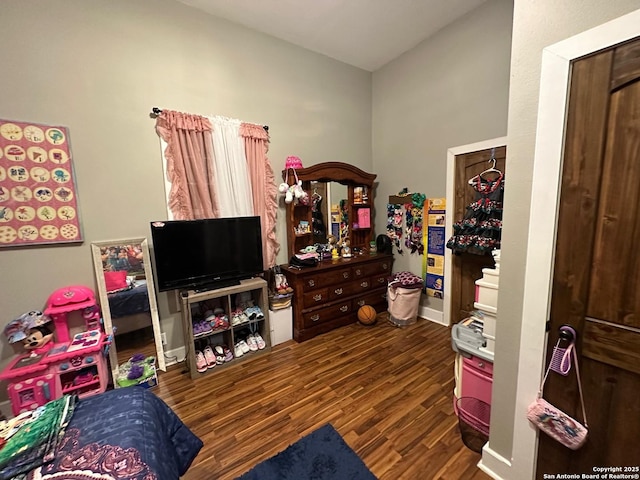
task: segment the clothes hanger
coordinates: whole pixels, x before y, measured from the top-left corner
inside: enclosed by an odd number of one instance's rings
[[[494,155],[495,149],[492,149],[491,158],[487,162],[492,162],[492,166],[484,171],[468,180],[468,184],[472,185],[478,181],[483,175],[490,173],[497,173],[502,176],[502,171],[496,168],[496,160]]]

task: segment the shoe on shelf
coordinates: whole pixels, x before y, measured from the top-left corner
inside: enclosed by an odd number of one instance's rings
[[[224,354],[224,361],[227,362],[233,360],[234,356],[230,349],[225,345],[222,345],[222,347]]]
[[[253,335],[257,343],[257,346],[260,351],[266,347],[266,343],[263,338],[259,333],[254,333]]]
[[[247,336],[246,341],[247,344],[250,350],[251,351],[255,351],[259,350],[257,341],[254,335],[252,334],[251,334]]]
[[[251,320],[260,320],[264,319],[264,315],[262,311],[259,307],[255,306],[251,306],[253,307],[246,308],[244,312],[247,317]]]
[[[236,345],[240,347],[243,354],[249,353],[251,350],[246,341],[244,340],[240,340]]]
[[[244,355],[243,349],[242,348],[238,342],[234,347],[234,357],[237,358],[238,358]]]
[[[215,351],[215,359],[217,364],[223,364],[225,361],[225,355],[223,349],[220,345],[216,345],[213,350]]]
[[[249,319],[245,313],[240,309],[237,309],[232,312],[232,319],[231,324],[232,326],[236,326],[240,325],[249,321]]]
[[[206,372],[208,367],[207,362],[203,353],[203,352],[199,350],[195,352],[196,364],[197,371],[201,373]]]
[[[210,346],[206,346],[203,351],[203,354],[208,368],[212,368],[215,367],[216,363],[216,357],[213,351]]]
[[[229,327],[229,320],[227,315],[223,313],[222,314],[218,314],[215,316],[214,329],[218,330],[221,329],[228,329]]]

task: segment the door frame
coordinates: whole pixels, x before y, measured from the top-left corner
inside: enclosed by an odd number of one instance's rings
[[[445,235],[451,235],[453,231],[453,227],[454,219],[452,215],[455,199],[455,175],[457,164],[457,157],[465,154],[507,145],[507,137],[505,136],[486,140],[466,145],[449,148],[447,152],[446,195],[446,211],[450,213],[445,215]],[[451,326],[451,291],[452,251],[445,247],[444,271],[445,275],[443,298],[443,322],[438,322],[447,326]]]
[[[560,188],[564,144],[566,107],[568,102],[571,62],[576,59],[629,40],[640,35],[640,9],[545,48],[542,57],[540,91],[532,183],[531,204],[529,226],[536,225],[529,229],[523,299],[522,324],[518,364],[520,373],[517,382],[515,418],[513,422],[514,432],[511,462],[506,462],[492,451],[490,445],[485,446],[480,467],[496,478],[534,478],[536,471],[538,440],[537,430],[531,427],[525,415],[526,407],[536,398],[544,368],[546,343],[545,322],[549,317],[551,300]],[[511,463],[505,471],[506,463]]]

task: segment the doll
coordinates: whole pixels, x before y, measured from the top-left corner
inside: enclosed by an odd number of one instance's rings
[[[53,334],[49,328],[45,325],[32,327],[27,333],[27,337],[22,340],[25,350],[30,351],[32,356],[43,354],[47,352],[53,347],[54,343],[52,342]]]
[[[22,342],[24,349],[31,352],[32,356],[45,353],[53,347],[53,334],[47,325],[51,321],[50,317],[37,310],[33,310],[24,314],[12,321],[5,327],[4,332],[8,339],[9,343],[15,343]]]

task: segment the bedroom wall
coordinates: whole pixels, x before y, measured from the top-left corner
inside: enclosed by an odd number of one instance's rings
[[[531,188],[540,81],[542,50],[548,46],[603,23],[640,8],[640,0],[619,0],[615,2],[602,2],[598,0],[566,0],[562,2],[551,0],[516,0],[514,11],[508,125],[508,182],[505,194],[504,227],[503,231],[499,299],[500,320],[497,326],[492,411],[500,413],[492,415],[490,449],[495,455],[495,459],[483,457],[483,463],[495,468],[496,478],[533,478],[518,454],[529,449],[529,443],[514,443],[514,437],[521,439],[530,434],[530,428],[524,414],[525,405],[516,406],[516,391],[519,376],[531,375],[532,372],[520,371],[518,365],[522,350],[526,351],[526,339],[521,340],[522,325],[526,322],[544,321],[546,319],[522,319],[522,306],[531,198]],[[542,368],[542,359],[530,359],[529,365],[538,362]],[[535,392],[531,392],[529,399],[534,398]]]
[[[490,0],[377,71],[373,75],[373,166],[379,183],[376,195],[376,234],[384,233],[386,224],[386,205],[389,195],[395,195],[405,186],[411,191],[423,193],[430,197],[445,197],[447,149],[506,135],[508,102],[512,15],[513,4],[511,0]],[[394,271],[408,270],[420,275],[422,270],[422,257],[417,254],[410,255],[405,249],[404,255],[395,255]],[[442,319],[443,301],[423,295],[421,303],[434,320]]]
[[[278,179],[287,155],[299,155],[305,166],[329,160],[349,162],[367,171],[372,170],[371,149],[371,77],[370,73],[219,19],[170,0],[36,0],[32,1],[4,0],[0,17],[0,51],[2,102],[0,118],[68,126],[70,133],[84,234],[83,245],[13,249],[0,251],[0,269],[3,279],[0,291],[1,326],[25,311],[42,308],[51,291],[70,284],[95,285],[90,249],[90,242],[150,235],[149,221],[167,218],[164,201],[164,184],[158,139],[149,113],[153,106],[195,113],[223,115],[270,126],[271,140],[269,155]],[[170,312],[166,293],[159,295],[162,330],[168,333],[168,350],[184,345],[178,313]],[[278,263],[287,261],[283,209],[280,210],[277,231],[282,247]],[[4,339],[0,342],[0,360],[5,362],[15,353]]]

